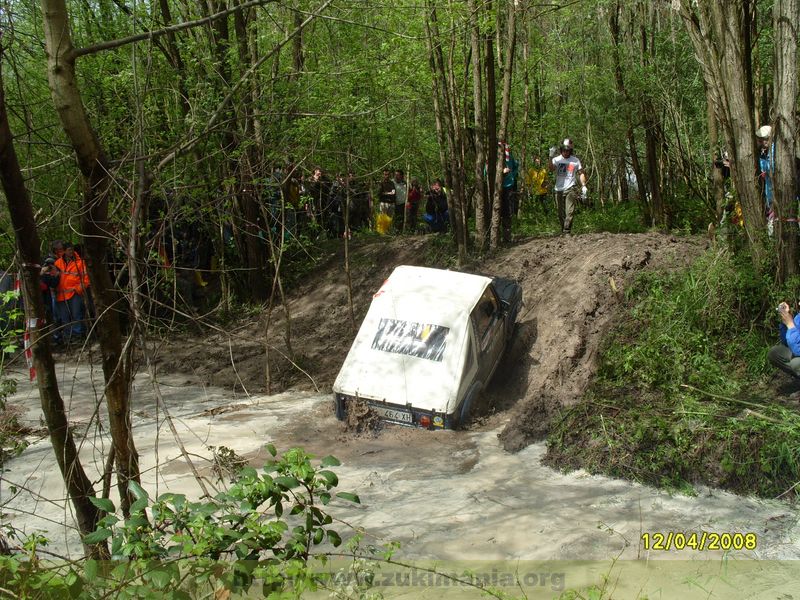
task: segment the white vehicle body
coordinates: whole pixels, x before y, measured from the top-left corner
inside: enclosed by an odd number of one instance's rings
[[[489,277],[420,267],[399,266],[376,293],[333,386],[335,398],[363,398],[386,419],[407,424],[417,424],[420,411],[428,415],[432,427],[458,426],[462,404],[476,381],[481,389],[494,370],[505,345],[506,334],[495,329],[505,327],[499,298]],[[482,339],[475,334],[479,302],[486,305]],[[491,370],[481,369],[478,354],[490,355]]]

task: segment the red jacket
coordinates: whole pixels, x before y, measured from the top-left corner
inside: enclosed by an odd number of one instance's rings
[[[67,262],[63,256],[55,261],[55,266],[60,270],[60,276],[58,285],[56,289],[56,301],[61,302],[68,300],[78,293],[81,297],[89,286],[89,278],[83,260],[75,253],[72,260]]]

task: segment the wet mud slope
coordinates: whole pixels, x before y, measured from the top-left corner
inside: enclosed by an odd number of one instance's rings
[[[519,316],[516,337],[489,391],[489,404],[501,411],[511,411],[503,417],[508,421],[500,436],[505,450],[517,451],[545,436],[551,419],[561,406],[569,406],[579,401],[596,371],[599,351],[621,307],[624,291],[636,275],[645,270],[672,269],[689,264],[707,246],[703,239],[654,234],[590,234],[581,236],[533,240],[511,250],[491,264],[492,272],[516,278],[522,284],[525,307]]]
[[[468,266],[468,271],[514,278],[523,286],[524,307],[519,316],[515,338],[483,400],[483,406],[469,428],[477,430],[494,429],[506,422],[500,439],[507,450],[516,451],[545,436],[549,419],[563,406],[577,403],[596,371],[598,351],[617,314],[625,288],[639,272],[652,269],[671,269],[688,264],[707,246],[704,238],[651,234],[593,234],[523,240],[484,261]],[[243,318],[228,329],[202,339],[176,339],[160,347],[158,361],[161,373],[189,372],[207,383],[247,394],[267,391],[275,393],[287,390],[329,391],[374,293],[397,264],[447,267],[440,258],[441,239],[428,236],[355,241],[350,255],[354,329],[352,323],[342,249],[322,262],[317,269],[287,296],[291,328],[287,328],[284,306],[273,307],[267,328],[267,312]]]

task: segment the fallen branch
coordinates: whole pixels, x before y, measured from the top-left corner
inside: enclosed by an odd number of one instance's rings
[[[792,491],[797,487],[800,485],[800,481],[798,481],[790,486],[790,487],[779,495],[775,497],[775,499],[779,499],[788,493]]]
[[[763,405],[755,403],[723,396],[706,391],[687,384],[681,384],[680,387],[683,388],[698,392],[705,395],[719,400],[742,405],[752,408],[760,409],[764,407]]]

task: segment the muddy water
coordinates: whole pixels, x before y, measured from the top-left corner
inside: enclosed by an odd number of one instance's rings
[[[213,473],[209,446],[227,446],[256,466],[264,459],[263,444],[271,440],[280,449],[300,445],[319,456],[332,454],[344,462],[338,469],[340,489],[359,493],[362,505],[331,504],[331,512],[347,523],[365,530],[370,543],[399,541],[403,558],[453,560],[601,560],[619,556],[624,559],[703,559],[722,556],[722,552],[649,551],[643,547],[642,534],[673,531],[752,532],[758,535],[757,549],[727,555],[741,558],[800,559],[800,528],[795,507],[782,502],[740,497],[713,489],[699,489],[697,496],[672,495],[649,487],[579,472],[562,474],[539,464],[546,448],[540,442],[514,455],[502,450],[495,431],[467,432],[428,432],[389,427],[375,437],[353,437],[333,417],[329,396],[302,394],[244,397],[216,388],[207,388],[184,376],[160,379],[157,386],[186,450],[210,493],[224,485]],[[42,531],[51,539],[50,551],[74,557],[81,553],[70,508],[64,504],[64,488],[47,438],[35,440],[22,455],[8,462],[0,486],[2,520],[25,532]],[[134,385],[133,420],[145,487],[152,496],[169,491],[200,497],[202,492],[167,425],[164,410],[156,404],[154,382],[140,374]],[[104,409],[94,410],[100,394],[101,372],[84,367],[61,368],[62,390],[69,406],[69,417],[81,445],[81,457],[91,479],[98,482],[109,446]],[[38,427],[41,412],[36,390],[23,382],[12,401],[25,407],[24,420]]]

